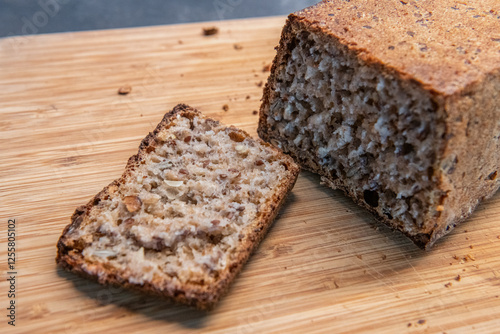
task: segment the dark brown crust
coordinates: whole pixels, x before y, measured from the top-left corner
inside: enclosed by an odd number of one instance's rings
[[[478,65],[473,71],[465,73],[461,66],[454,75],[443,76],[445,82],[432,81],[438,76],[431,72],[420,72],[416,75],[416,67],[408,71],[404,71],[407,59],[398,60],[391,57],[388,63],[381,56],[386,52],[372,54],[372,46],[365,48],[354,40],[371,43],[363,34],[359,36],[353,35],[352,25],[356,23],[342,21],[344,16],[334,28],[331,17],[339,17],[336,7],[332,16],[328,15],[328,4],[325,2],[290,15],[283,29],[276,56],[272,64],[271,73],[265,86],[259,117],[258,133],[261,138],[272,143],[281,141],[268,126],[267,120],[269,107],[274,99],[275,84],[279,70],[287,63],[290,49],[294,47],[291,37],[296,30],[305,30],[319,34],[361,60],[366,65],[400,80],[406,89],[416,89],[428,93],[435,104],[439,122],[444,122],[445,134],[435,144],[438,149],[434,171],[438,179],[435,190],[448,194],[444,203],[444,210],[437,218],[426,212],[426,225],[419,234],[409,234],[394,222],[379,213],[356,194],[351,192],[338,180],[333,180],[330,175],[326,175],[316,166],[309,166],[300,159],[298,152],[284,152],[289,154],[305,168],[321,175],[328,186],[342,190],[358,204],[368,210],[381,222],[396,230],[401,231],[419,247],[428,250],[441,237],[450,232],[470,215],[481,201],[492,196],[500,186],[499,179],[488,180],[484,177],[499,170],[500,162],[499,145],[497,140],[500,129],[490,120],[498,118],[499,105],[496,98],[500,84],[500,70],[494,70],[495,64],[487,62]],[[460,160],[454,173],[444,173],[441,168],[441,163],[452,158]],[[490,52],[496,48],[488,41],[483,44],[483,51]],[[335,7],[354,6],[352,2],[337,2]],[[343,26],[349,27],[351,36],[342,35]],[[388,41],[372,38],[371,40],[382,44]],[[475,138],[469,138],[468,132],[474,134]],[[463,61],[462,56],[457,56],[458,60]],[[370,15],[377,13],[374,8]],[[455,75],[463,75],[458,80]],[[452,61],[450,66],[458,65]],[[483,150],[478,147],[488,147]]]
[[[320,30],[338,40],[350,50],[358,54],[359,59],[372,63],[380,63],[406,80],[414,80],[430,91],[443,95],[450,96],[460,91],[469,85],[483,81],[485,75],[499,68],[498,55],[499,48],[498,21],[500,6],[498,0],[471,0],[466,3],[454,0],[402,1],[331,0],[321,2],[290,15],[294,20],[307,22],[311,30]]]
[[[290,172],[291,178],[279,185],[280,189],[271,200],[269,206],[265,207],[259,219],[254,224],[252,233],[242,240],[237,250],[239,254],[235,263],[226,271],[221,273],[216,284],[208,287],[187,284],[180,286],[167,281],[150,283],[147,282],[143,285],[130,283],[127,279],[127,273],[117,269],[113,270],[105,267],[98,263],[90,264],[96,267],[99,275],[90,274],[83,266],[85,262],[80,252],[70,252],[76,248],[67,237],[69,229],[77,229],[92,207],[110,192],[110,188],[117,187],[124,183],[127,175],[142,159],[147,153],[146,149],[152,145],[156,145],[157,135],[161,130],[169,126],[172,119],[178,115],[192,119],[195,115],[203,117],[200,112],[186,105],[179,104],[173,110],[166,114],[155,130],[143,139],[139,147],[138,154],[133,156],[129,159],[124,173],[120,179],[114,181],[100,192],[85,205],[77,208],[71,219],[71,223],[65,228],[57,244],[57,253],[56,262],[65,269],[97,281],[102,284],[118,285],[128,288],[157,295],[171,299],[176,302],[194,306],[200,309],[207,310],[212,308],[229,287],[232,281],[265,235],[286,199],[287,194],[291,191],[297,179],[300,169],[291,158],[283,154],[275,148],[259,139],[255,139],[260,143],[266,145],[282,156],[283,162]],[[230,127],[246,137],[250,137],[247,133],[234,127]]]

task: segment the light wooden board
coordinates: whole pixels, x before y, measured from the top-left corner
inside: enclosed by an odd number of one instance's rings
[[[365,212],[340,193],[320,186],[318,177],[303,172],[285,206],[268,235],[216,309],[207,314],[152,297],[99,285],[58,269],[54,262],[56,241],[76,206],[84,203],[112,180],[120,176],[128,157],[136,152],[139,142],[176,103],[183,102],[199,108],[210,116],[240,127],[255,135],[257,116],[251,112],[258,109],[263,88],[257,85],[269,75],[261,69],[272,61],[285,17],[216,22],[221,31],[217,36],[203,37],[200,29],[213,24],[198,24],[20,37],[0,40],[0,222],[0,253],[2,276],[0,283],[0,332],[101,333],[317,333],[321,332],[440,333],[500,332],[500,195],[481,205],[472,217],[427,253],[418,249],[407,239],[379,225]],[[8,217],[17,221],[18,318],[15,329],[7,326],[6,227]],[[125,83],[133,86],[132,94],[119,96],[116,90]],[[229,105],[229,112],[222,111],[223,104]],[[234,48],[235,43],[243,47],[239,51]]]

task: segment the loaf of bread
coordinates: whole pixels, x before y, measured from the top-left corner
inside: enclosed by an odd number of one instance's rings
[[[299,169],[292,159],[260,139],[255,140],[243,131],[231,126],[227,127],[186,105],[179,105],[166,115],[153,132],[142,141],[138,153],[130,158],[123,175],[102,190],[86,205],[77,209],[58,242],[57,263],[68,270],[94,279],[101,283],[115,284],[161,295],[203,309],[210,309],[218,300],[265,234],[296,180]]]
[[[500,162],[500,2],[496,0],[454,1],[415,1],[337,0],[323,2],[290,15],[283,30],[279,46],[264,93],[258,132],[260,136],[290,154],[305,168],[320,174],[324,183],[333,188],[341,189],[357,203],[372,212],[380,221],[405,234],[419,246],[426,249],[470,215],[479,202],[495,193],[499,186],[497,175]]]

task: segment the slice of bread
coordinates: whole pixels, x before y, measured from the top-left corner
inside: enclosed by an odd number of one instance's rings
[[[198,111],[186,105],[178,105],[164,117],[155,130],[142,141],[137,155],[131,157],[121,178],[108,185],[86,205],[78,208],[59,240],[56,262],[66,269],[96,280],[100,283],[115,284],[161,295],[203,309],[209,309],[217,302],[265,234],[297,179],[299,168],[292,159],[265,142],[250,137],[247,133],[204,116]]]

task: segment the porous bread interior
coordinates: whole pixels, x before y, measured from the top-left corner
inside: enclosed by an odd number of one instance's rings
[[[93,207],[78,228],[69,230],[66,237],[82,248],[75,247],[71,252],[81,252],[84,260],[83,269],[92,275],[99,275],[97,264],[103,264],[105,268],[114,268],[128,276],[128,281],[133,284],[166,281],[181,284],[187,283],[205,285],[216,284],[221,272],[226,270],[238,260],[237,248],[253,231],[252,224],[257,221],[284,181],[290,178],[290,173],[276,151],[256,141],[234,128],[224,126],[212,120],[196,116],[191,120],[177,115],[168,129],[164,129],[157,135],[163,142],[144,157],[144,163],[139,163],[119,187],[111,187],[110,194]]]
[[[437,181],[435,170],[439,148],[436,143],[444,131],[431,95],[410,82],[404,82],[387,73],[383,74],[378,67],[367,65],[337,41],[321,34],[297,28],[291,30],[285,64],[277,68],[267,114],[268,140],[282,148],[285,153],[292,153],[303,166],[314,171],[319,171],[328,185],[345,190],[395,227],[411,235],[429,231],[433,228],[432,218],[440,214],[436,209],[442,194],[434,189]]]

